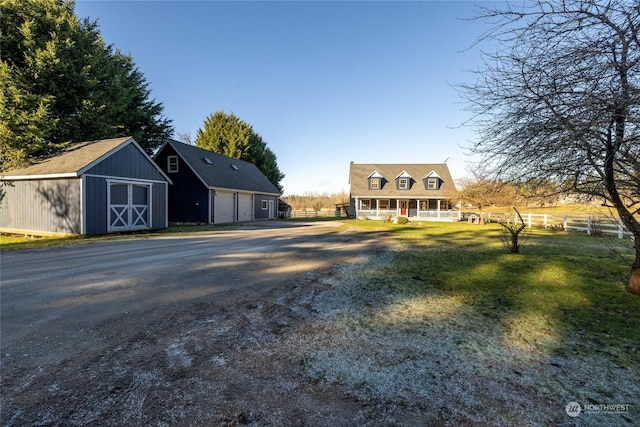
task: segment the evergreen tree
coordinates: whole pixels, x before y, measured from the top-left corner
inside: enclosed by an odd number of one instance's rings
[[[75,2],[67,0],[0,0],[2,15],[0,22],[0,42],[2,49],[0,64],[0,112],[0,170],[24,165],[41,156],[49,154],[72,142],[132,135],[149,153],[172,133],[171,121],[162,116],[163,104],[149,99],[150,93],[147,81],[135,65],[131,57],[104,43],[97,24],[86,19],[79,20],[74,13]]]
[[[285,177],[278,168],[276,156],[259,134],[254,131],[251,125],[232,114],[227,114],[221,110],[208,116],[204,123],[203,128],[197,131],[195,142],[196,146],[223,155],[254,163],[268,179],[282,192],[280,181]]]

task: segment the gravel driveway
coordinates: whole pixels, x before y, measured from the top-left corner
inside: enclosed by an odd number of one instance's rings
[[[286,336],[287,330],[294,327],[299,331],[313,314],[309,301],[322,286],[320,278],[340,265],[377,252],[385,243],[378,234],[363,234],[338,228],[339,222],[294,223],[284,222],[249,223],[237,230],[117,240],[32,251],[4,251],[1,255],[1,341],[2,376],[1,425],[230,425],[247,423],[268,424],[331,424],[332,418],[350,420],[361,408],[342,399],[340,392],[327,385],[310,383],[300,368],[300,354],[274,351],[269,344]]]

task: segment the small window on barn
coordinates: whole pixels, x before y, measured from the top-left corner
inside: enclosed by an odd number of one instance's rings
[[[232,164],[231,167],[234,171],[239,171],[239,168],[234,164]]]
[[[178,171],[178,156],[174,155],[172,155],[167,157],[167,172],[170,173],[177,173]]]
[[[268,201],[266,200],[262,200],[261,203],[261,209],[264,210],[268,210]]]
[[[213,165],[213,164],[210,158],[206,157],[201,158],[203,159],[204,163],[206,163],[208,165]]]

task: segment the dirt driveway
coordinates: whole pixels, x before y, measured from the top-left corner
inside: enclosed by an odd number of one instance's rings
[[[333,274],[337,265],[357,262],[358,257],[373,255],[385,245],[380,236],[341,230],[337,222],[295,224],[282,222],[250,223],[241,229],[187,235],[118,240],[25,252],[4,251],[0,258],[2,394],[1,425],[330,425],[351,424],[363,407],[332,386],[311,380],[301,367],[306,351],[290,339],[301,334],[313,337],[313,296],[325,286],[320,278]]]

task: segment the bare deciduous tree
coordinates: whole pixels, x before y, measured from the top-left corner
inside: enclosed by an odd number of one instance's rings
[[[498,179],[492,179],[488,176],[484,176],[475,171],[473,178],[465,178],[459,181],[462,188],[460,193],[463,203],[468,203],[478,208],[480,215],[480,224],[484,223],[483,209],[489,206],[510,206],[514,204],[515,200],[515,188]]]
[[[511,222],[501,221],[500,224],[502,226],[503,234],[503,242],[506,248],[512,253],[519,254],[520,252],[519,236],[521,232],[526,228],[526,224],[522,218],[520,213],[514,206],[514,210],[516,214],[512,223]]]
[[[565,191],[599,197],[613,205],[625,225],[633,233],[636,257],[632,265],[628,291],[640,295],[640,145],[640,3],[633,1],[554,0],[517,3],[517,7],[508,5],[504,8],[481,4],[474,19],[486,20],[492,27],[477,42],[495,42],[495,49],[484,55],[484,65],[476,71],[477,81],[458,86],[473,115],[470,123],[479,129],[479,136],[471,151],[484,156],[484,164],[494,173],[504,179],[519,179],[544,178],[560,183]]]

